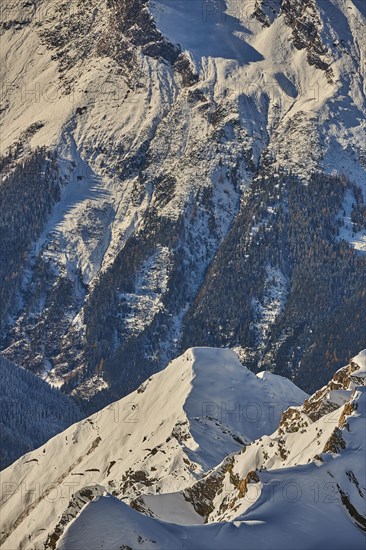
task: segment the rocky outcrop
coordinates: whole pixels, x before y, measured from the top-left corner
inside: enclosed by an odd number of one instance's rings
[[[300,50],[307,49],[307,60],[310,65],[315,65],[317,68],[326,72],[328,79],[331,83],[333,76],[333,71],[331,67],[331,61],[328,55],[328,48],[324,43],[321,36],[322,26],[317,4],[315,0],[283,0],[281,6],[281,13],[284,14],[287,23],[292,29],[294,46]]]

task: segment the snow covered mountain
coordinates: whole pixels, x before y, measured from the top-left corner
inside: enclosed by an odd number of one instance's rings
[[[327,364],[333,372],[365,346],[366,197],[364,9],[360,0],[208,0],[204,2],[188,0],[35,0],[3,4],[0,15],[1,95],[0,275],[2,279],[0,325],[2,353],[15,363],[29,369],[77,399],[92,412],[137,388],[139,384],[187,347],[201,345],[232,347],[255,372],[263,369],[288,376],[309,392],[328,380]]]
[[[363,548],[365,526],[365,361],[366,333],[366,169],[365,4],[363,0],[23,0],[0,4],[0,393],[3,466],[34,447],[2,473],[0,545],[5,549],[146,548],[231,548],[254,547],[290,549]]]
[[[309,398],[288,380],[269,373],[253,374],[229,350],[197,348],[189,350],[165,369],[148,380],[135,392],[56,436],[39,449],[27,454],[2,473],[1,515],[3,548],[118,549],[157,548],[169,550],[176,548],[242,548],[244,541],[249,548],[258,547],[259,541],[264,548],[345,548],[360,549],[364,546],[366,481],[364,472],[366,351],[361,353],[347,366],[338,371],[328,385]]]
[[[1,513],[3,528],[4,548],[25,547],[39,548],[46,542],[50,547],[63,531],[65,526],[90,497],[107,491],[128,502],[144,494],[156,494],[176,492],[190,486],[223,460],[228,453],[237,451],[260,435],[272,433],[279,422],[282,412],[290,405],[299,405],[307,395],[288,380],[264,373],[257,376],[241,365],[234,353],[228,350],[199,348],[190,350],[174,361],[163,371],[150,378],[133,393],[56,436],[37,450],[27,454],[2,473],[3,494]],[[196,519],[197,514],[192,510],[189,515]]]

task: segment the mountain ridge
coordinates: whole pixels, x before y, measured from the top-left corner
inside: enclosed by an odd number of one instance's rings
[[[167,531],[186,533],[188,542],[198,526],[209,527],[202,533],[201,548],[208,548],[222,527],[228,546],[236,549],[240,537],[231,530],[243,529],[252,542],[257,536],[274,537],[288,549],[293,542],[292,535],[279,537],[279,530],[285,531],[276,511],[277,520],[272,522],[271,512],[265,512],[266,520],[262,520],[262,509],[272,505],[289,506],[282,518],[306,511],[309,521],[315,522],[321,504],[325,523],[335,512],[344,532],[359,548],[366,482],[363,475],[360,457],[365,445],[363,432],[364,418],[365,351],[340,371],[321,393],[310,398],[289,381],[275,375],[263,373],[257,376],[244,367],[230,350],[200,348],[188,351],[162,371],[146,381],[137,391],[57,435],[40,448],[26,455],[2,472],[1,510],[3,521],[2,543],[3,547],[42,548],[73,548],[76,540],[88,546],[89,537],[95,537],[95,548],[107,543],[109,548],[120,547],[123,517],[132,524],[127,531],[135,542],[123,542],[135,549],[138,537],[146,538],[150,527],[158,531],[160,548],[170,548]],[[309,487],[329,482],[336,497],[325,501],[309,499]],[[306,537],[308,547],[325,536],[318,526],[314,532]],[[337,403],[337,409],[324,407],[319,417],[319,401]],[[98,515],[94,519],[98,534],[88,521],[91,510]],[[265,531],[260,535],[249,526],[263,524]],[[114,516],[114,505],[119,521],[109,523],[105,514]],[[293,486],[304,493],[303,499],[290,493]],[[289,497],[278,500],[285,487],[289,487]],[[212,385],[208,372],[214,373],[218,384]],[[276,499],[267,498],[271,490]],[[100,528],[103,521],[108,528]],[[216,544],[224,544],[220,537]]]

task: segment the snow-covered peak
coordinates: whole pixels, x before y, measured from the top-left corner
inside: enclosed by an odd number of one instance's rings
[[[264,259],[280,237],[276,227],[289,227],[293,240],[272,255],[286,265],[289,251],[298,249],[304,235],[296,237],[286,221],[287,201],[278,189],[279,209],[266,208],[266,188],[276,174],[292,173],[304,188],[314,172],[344,174],[355,189],[335,198],[339,221],[346,220],[338,236],[359,251],[365,250],[365,230],[361,226],[365,172],[364,17],[359,10],[360,0],[271,0],[241,1],[149,0],[54,0],[39,0],[1,10],[1,77],[4,82],[0,108],[1,151],[7,160],[4,182],[40,147],[52,150],[52,173],[57,183],[53,201],[44,201],[42,224],[21,210],[31,197],[20,170],[15,203],[10,192],[4,212],[20,204],[21,215],[4,218],[11,231],[3,279],[14,283],[6,299],[6,355],[82,400],[105,400],[125,394],[175,356],[184,332],[184,317],[196,300],[208,268],[241,210],[254,181],[265,183],[255,199],[264,209],[243,234],[253,235],[260,227],[272,237],[254,256]],[[298,525],[314,525],[318,515],[333,535],[332,548],[343,547],[353,520],[343,512],[347,502],[360,511],[366,484],[358,468],[363,407],[356,411],[350,399],[363,399],[360,375],[365,373],[364,358],[337,372],[335,379],[300,406],[307,396],[290,382],[269,373],[252,374],[230,351],[193,348],[141,385],[137,390],[53,438],[47,444],[20,459],[3,473],[1,512],[5,548],[54,548],[64,529],[89,500],[99,496],[74,523],[76,529],[83,525],[84,535],[65,545],[97,547],[104,530],[96,518],[116,512],[116,522],[107,526],[114,538],[99,544],[112,549],[144,543],[170,549],[185,539],[187,548],[197,547],[197,530],[176,530],[130,509],[126,502],[164,519],[191,522],[225,520],[249,513],[244,519],[207,530],[198,544],[210,548],[261,543],[287,548],[299,539]],[[266,271],[262,302],[253,296],[254,321],[262,352],[296,282],[275,266],[239,267],[237,279]],[[305,497],[297,508],[290,499],[270,506],[268,494],[280,478],[279,498],[285,484],[306,478],[305,486],[331,481],[338,454],[345,465],[337,479],[343,505],[316,511]],[[306,350],[296,345],[296,315],[273,346],[290,346],[299,366]],[[248,310],[225,292],[223,299],[233,300],[233,309],[222,319],[225,344],[232,342],[243,323],[226,329],[227,318]],[[337,322],[345,311],[330,299],[324,311]],[[312,529],[313,539],[300,540],[307,549],[319,547],[318,530]],[[14,258],[9,250],[20,238],[19,226],[27,237]],[[355,263],[347,253],[341,265],[345,275]],[[311,256],[314,265],[327,266],[328,255]],[[342,295],[351,296],[356,286],[351,278]],[[220,306],[206,317],[215,320],[224,310]],[[271,226],[268,212],[284,221]],[[289,304],[308,297],[293,294]],[[37,160],[36,181],[44,164]],[[316,273],[310,270],[309,293]],[[357,534],[347,540],[357,547]],[[204,495],[199,511],[196,495]],[[344,446],[356,453],[338,453]],[[332,271],[321,276],[334,280]],[[334,248],[329,257],[341,257]],[[282,521],[292,514],[290,526]],[[121,525],[127,534],[120,540]],[[314,343],[307,335],[307,349]]]
[[[328,385],[337,384],[342,376],[344,384],[343,400],[332,401],[333,407],[313,407],[321,397],[320,390],[300,407],[292,407],[284,412],[277,430],[269,436],[263,436],[233,455],[227,457],[219,466],[198,482],[181,493],[174,495],[146,496],[138,499],[139,509],[163,521],[185,524],[176,520],[168,502],[175,502],[176,507],[185,503],[185,517],[189,517],[187,502],[191,504],[191,510],[199,514],[205,523],[238,521],[248,524],[247,520],[259,521],[267,517],[265,532],[273,532],[274,496],[291,486],[291,493],[285,495],[284,500],[292,503],[296,507],[287,509],[291,516],[306,513],[315,523],[318,514],[325,514],[327,523],[331,521],[332,514],[339,514],[339,521],[344,522],[348,515],[355,528],[348,529],[346,535],[358,540],[358,529],[365,529],[365,519],[362,514],[365,504],[365,492],[366,480],[362,457],[366,447],[366,441],[364,428],[365,418],[366,389],[364,385],[353,386],[348,375],[348,366],[341,370]],[[331,490],[333,498],[328,500],[311,500],[308,493],[312,481],[318,487],[322,486],[325,493]],[[303,547],[312,548],[311,537],[321,539],[323,531],[320,524],[315,532],[307,532]],[[323,502],[336,504],[335,509],[324,507]],[[323,399],[328,402],[326,393],[322,391]],[[290,547],[291,542],[287,540],[285,547]],[[292,488],[296,494],[292,501]]]
[[[24,456],[2,473],[3,489],[1,508],[3,524],[2,543],[11,547],[39,549],[49,547],[69,550],[81,543],[99,548],[137,547],[135,541],[166,550],[177,547],[177,540],[186,540],[184,548],[192,548],[193,540],[199,535],[195,547],[205,549],[228,547],[241,548],[244,535],[253,547],[258,540],[277,541],[281,548],[291,549],[300,517],[314,525],[314,529],[307,529],[302,548],[317,548],[324,535],[324,525],[330,526],[335,517],[340,530],[332,534],[332,547],[341,548],[347,536],[355,549],[360,547],[361,514],[366,486],[360,458],[365,449],[364,433],[365,387],[355,385],[358,379],[352,376],[358,367],[354,362],[337,372],[328,386],[301,404],[305,394],[285,379],[265,372],[255,375],[242,365],[231,350],[193,347],[170,363],[165,370],[151,377],[133,393],[53,438],[43,447]],[[323,498],[313,501],[308,487],[327,487],[334,484],[334,501],[323,507]],[[317,401],[329,402],[329,391],[345,392],[343,401],[328,407],[318,407]],[[294,527],[288,531],[283,522],[289,517]],[[293,499],[293,487],[304,496]],[[282,415],[272,431],[279,409]]]
[[[282,377],[265,372],[256,375],[243,366],[234,352],[226,349],[206,348],[192,348],[168,367],[167,373],[174,370],[186,360],[192,373],[191,387],[184,404],[184,409],[189,419],[195,419],[205,417],[212,417],[236,429],[250,439],[254,439],[265,433],[271,433],[278,424],[284,407],[297,404],[303,402],[308,395],[288,380]]]
[[[288,406],[301,404],[307,395],[290,382],[286,383],[279,377],[256,376],[240,363],[234,352],[224,349],[192,348],[169,364],[167,368],[151,377],[134,392],[56,436],[42,447],[22,457],[2,473],[3,487],[10,489],[2,497],[3,540],[10,546],[21,547],[30,532],[32,548],[40,548],[50,533],[60,535],[65,524],[73,518],[88,499],[101,494],[100,486],[118,498],[129,501],[145,494],[162,494],[180,491],[190,486],[223,460],[227,454],[237,451],[253,439],[272,432],[278,423],[282,413]],[[41,489],[35,501],[29,491],[37,484]],[[56,493],[63,494],[61,498],[50,501]],[[14,522],[14,516],[22,519]]]

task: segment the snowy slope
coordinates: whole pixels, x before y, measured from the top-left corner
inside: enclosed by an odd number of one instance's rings
[[[193,508],[208,522],[221,521],[231,521],[241,515],[259,499],[264,489],[262,478],[263,472],[284,469],[291,469],[311,463],[319,466],[328,460],[324,452],[338,452],[347,446],[339,428],[347,428],[347,423],[343,418],[358,407],[354,403],[355,395],[360,387],[365,385],[365,374],[362,370],[363,351],[346,367],[339,370],[328,384],[306,400],[302,406],[289,408],[283,414],[276,431],[268,436],[264,435],[241,450],[238,454],[228,457],[223,463],[194,486],[186,490],[183,494],[184,500],[192,503]],[[138,500],[143,510],[162,519],[167,520],[165,499],[171,498],[168,494],[160,497],[148,496]],[[347,459],[355,465],[360,485],[364,484],[363,464],[358,455]],[[364,445],[364,434],[360,426],[358,436],[362,449]],[[362,497],[356,507],[362,511],[364,504]],[[361,420],[358,426],[363,425]]]
[[[356,466],[349,455],[342,460],[330,459],[334,463],[325,465],[320,472],[319,467],[313,464],[304,467],[302,471],[281,470],[274,474],[264,474],[263,479],[266,489],[259,502],[249,511],[235,521],[201,526],[196,525],[187,527],[154,520],[136,512],[110,496],[105,496],[87,505],[82,513],[69,528],[57,547],[64,550],[83,547],[99,549],[107,547],[111,550],[119,549],[125,545],[134,550],[138,548],[157,548],[167,550],[175,548],[192,549],[236,549],[260,547],[267,550],[275,548],[313,550],[333,548],[339,550],[346,548],[360,550],[364,548],[365,536],[361,529],[355,527],[345,507],[341,503],[341,499],[332,476],[338,479],[342,476],[344,482],[353,493],[358,492],[347,479],[344,470]],[[357,451],[358,466],[363,457],[364,446]],[[354,446],[359,446],[360,440],[356,436],[353,441]],[[361,405],[364,410],[364,394]],[[364,423],[364,416],[360,421]]]
[[[241,365],[234,353],[228,350],[199,348],[190,350],[174,361],[163,371],[150,378],[135,392],[85,420],[76,424],[52,439],[41,448],[26,455],[2,473],[3,491],[1,513],[3,525],[3,547],[41,548],[48,536],[58,538],[65,525],[89,499],[106,490],[120,499],[129,501],[143,494],[160,494],[176,492],[192,485],[229,453],[237,451],[254,438],[271,433],[279,421],[283,410],[290,405],[300,404],[307,395],[289,381],[275,376],[256,376]],[[188,522],[203,520],[187,505]]]
[[[356,550],[364,548],[366,523],[365,508],[366,480],[364,466],[364,457],[366,448],[365,424],[366,404],[365,379],[362,372],[365,352],[352,360],[350,365],[340,370],[326,388],[321,389],[326,399],[334,385],[343,385],[343,392],[349,392],[348,401],[330,414],[324,414],[313,423],[309,403],[314,407],[315,399],[309,400],[298,410],[302,418],[292,416],[291,409],[284,414],[278,430],[269,438],[265,436],[226,460],[226,479],[222,479],[217,471],[211,473],[199,484],[206,485],[206,492],[186,491],[185,499],[179,499],[179,495],[148,496],[141,500],[150,503],[149,516],[155,511],[155,517],[165,516],[164,520],[147,517],[106,494],[102,494],[84,508],[79,517],[66,529],[57,546],[65,550],[80,547],[107,548],[161,548],[233,549],[247,547],[275,548],[316,550],[320,548],[351,548]],[[214,508],[220,508],[221,515],[214,513],[205,526],[187,507],[187,503],[195,497],[195,508],[199,510],[208,494],[213,500]],[[275,457],[279,438],[292,456]],[[303,424],[305,409],[307,414],[308,425]],[[267,451],[273,455],[270,459],[262,457]]]

